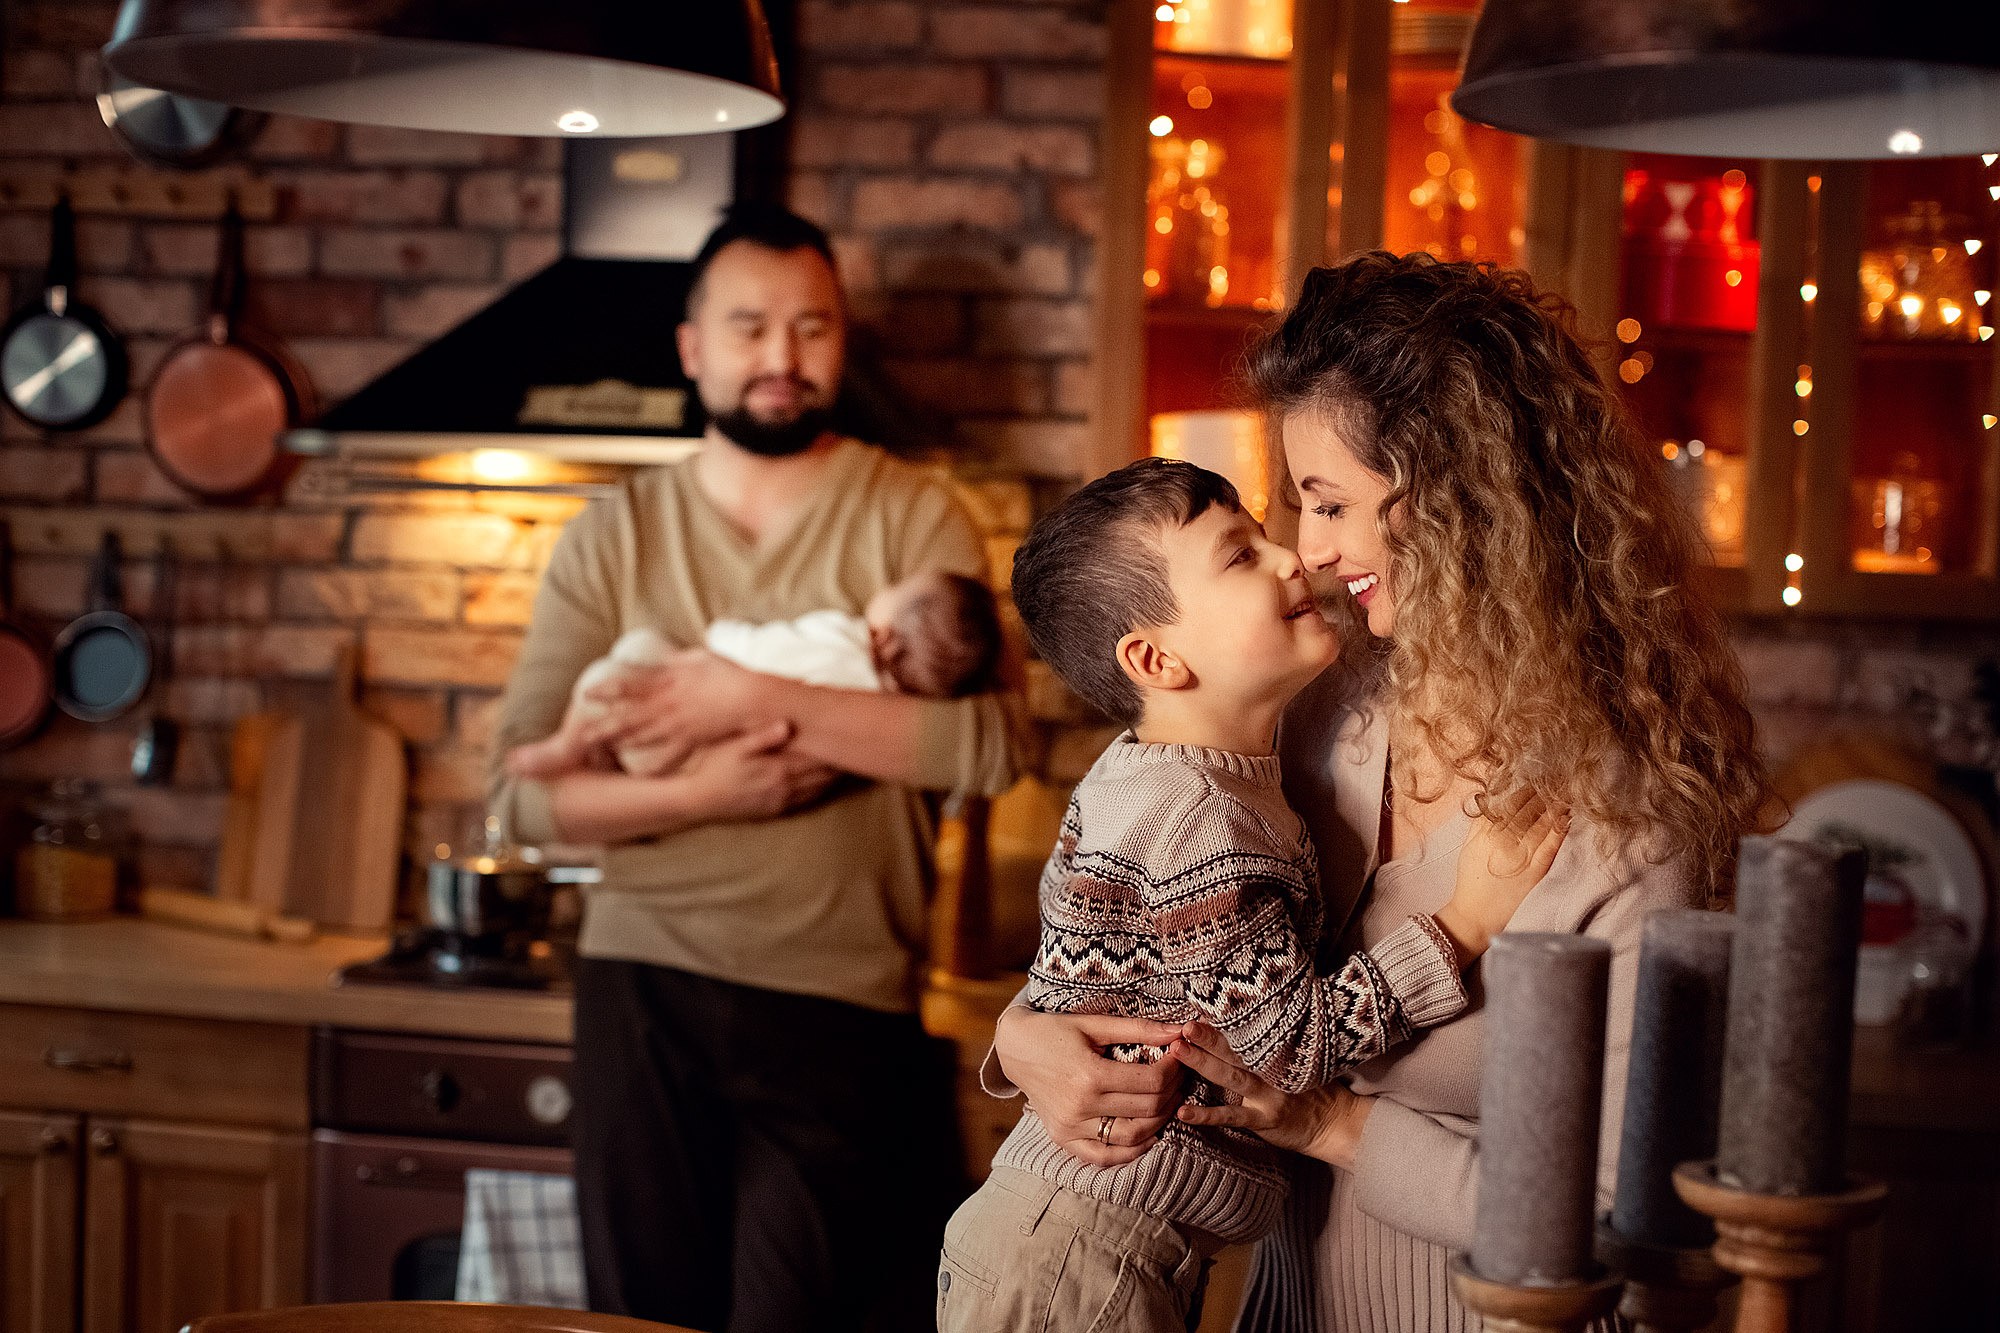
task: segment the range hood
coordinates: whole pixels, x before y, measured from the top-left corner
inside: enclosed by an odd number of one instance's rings
[[[283,441],[289,451],[310,456],[416,458],[483,449],[523,450],[566,463],[648,464],[684,456],[704,427],[698,399],[679,362],[673,339],[692,273],[690,261],[734,194],[736,136],[720,134],[685,138],[571,141],[565,144],[563,256],[336,405],[310,426],[288,432]]]

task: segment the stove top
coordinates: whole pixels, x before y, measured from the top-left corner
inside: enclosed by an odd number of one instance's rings
[[[385,955],[342,968],[336,976],[335,985],[403,985],[444,988],[491,988],[520,990],[569,991],[572,950],[549,940],[488,944],[432,929],[414,929],[398,933]]]

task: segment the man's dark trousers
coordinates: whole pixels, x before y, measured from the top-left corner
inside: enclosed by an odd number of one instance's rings
[[[589,1298],[592,1308],[722,1333],[837,1333],[840,1329],[896,1333],[934,1327],[932,1286],[943,1224],[965,1193],[952,1091],[951,1047],[928,1037],[914,1015],[887,1014],[828,999],[763,990],[640,963],[584,958],[576,972],[573,1139]]]

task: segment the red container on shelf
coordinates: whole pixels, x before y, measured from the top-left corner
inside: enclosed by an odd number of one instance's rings
[[[1749,228],[1752,189],[1740,171],[1679,180],[1639,168],[1627,172],[1623,237],[1622,311],[1648,326],[1747,332],[1755,329],[1760,248]]]

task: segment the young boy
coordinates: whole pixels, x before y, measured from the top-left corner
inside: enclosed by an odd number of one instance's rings
[[[1417,917],[1329,975],[1314,968],[1323,928],[1313,846],[1281,794],[1274,742],[1281,711],[1338,653],[1295,554],[1267,540],[1224,478],[1185,463],[1147,459],[1093,482],[1037,523],[1015,557],[1012,591],[1036,650],[1080,696],[1126,727],[1077,787],[1041,883],[1042,935],[1025,997],[1037,1010],[1211,1022],[1247,1067],[1290,1092],[1316,1087],[1465,1008],[1459,968],[1482,952],[1551,863],[1562,839],[1558,819],[1511,831],[1481,820],[1460,859],[1455,896],[1435,917]],[[1029,1327],[1107,1333],[1185,1327],[1207,1258],[1225,1245],[1251,1241],[1275,1225],[1286,1186],[1279,1152],[1247,1132],[1169,1122],[1143,1157],[1122,1166],[1096,1167],[1068,1155],[1029,1106],[994,1158],[992,1177],[955,1214],[944,1236],[938,1307],[940,1333]],[[1109,1047],[1111,1059],[1155,1061],[1158,1048]],[[1220,1090],[1196,1078],[1188,1101],[1218,1105]]]

